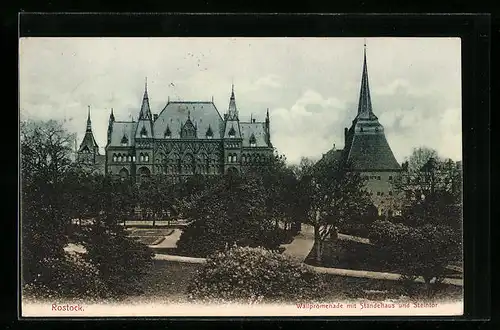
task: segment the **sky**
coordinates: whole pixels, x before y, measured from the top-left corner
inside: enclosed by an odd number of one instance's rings
[[[233,82],[240,120],[249,122],[250,116],[264,122],[267,107],[270,114],[271,139],[278,152],[285,155],[289,164],[298,163],[302,157],[317,159],[334,147],[340,150],[344,145],[344,127],[349,127],[356,114],[362,70],[364,43],[366,39],[367,64],[373,111],[384,128],[387,139],[397,160],[403,162],[416,146],[436,149],[441,157],[462,160],[461,107],[461,59],[459,38],[140,38],[21,38],[20,42],[19,63],[20,91],[20,119],[46,120],[53,119],[63,122],[68,131],[76,133],[79,145],[85,132],[88,106],[90,107],[94,135],[102,154],[105,148],[108,121],[111,107],[117,120],[137,119],[141,105],[146,77],[152,114],[159,113],[169,100],[208,101],[212,99],[221,114],[226,113]]]

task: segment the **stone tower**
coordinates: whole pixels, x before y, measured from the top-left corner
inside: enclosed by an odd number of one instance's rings
[[[399,213],[399,201],[393,188],[392,183],[401,171],[401,167],[395,158],[386,138],[383,127],[374,113],[372,107],[368,75],[366,49],[365,43],[364,52],[364,57],[359,100],[357,115],[354,119],[350,128],[345,128],[345,146],[343,152],[343,160],[350,166],[353,171],[359,171],[361,175],[366,177],[366,189],[369,193],[374,204],[377,208],[380,215],[389,215]]]

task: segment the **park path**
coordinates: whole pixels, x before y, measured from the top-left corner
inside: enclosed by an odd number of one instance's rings
[[[283,253],[303,263],[309,254],[314,245],[314,229],[312,225],[302,224],[301,231],[293,240],[291,243],[282,246],[286,248]],[[306,265],[310,269],[318,273],[325,273],[340,276],[367,278],[382,280],[391,280],[396,281],[400,279],[401,274],[369,271],[321,267]],[[206,262],[206,258],[198,258],[161,254],[155,254],[154,260],[164,260],[191,263],[202,263]],[[159,244],[151,247],[154,248],[175,248],[182,231],[176,228],[171,235],[165,237],[165,240]],[[368,240],[364,238],[343,234],[339,234],[339,239],[352,240],[368,244],[370,244]],[[447,278],[442,282],[452,285],[463,286],[463,279]],[[416,282],[423,282],[423,278],[417,278]]]
[[[156,245],[150,245],[149,247],[154,249],[155,248],[176,248],[177,246],[177,242],[181,236],[182,230],[178,229],[174,229],[174,230],[171,235],[165,236],[164,240],[158,244]]]
[[[282,245],[285,249],[284,254],[290,256],[295,259],[299,260],[300,262],[304,262],[313,247],[314,243],[314,229],[312,225],[302,224],[300,233],[295,237],[291,243]]]
[[[286,244],[282,245],[285,249],[284,254],[288,255],[300,260],[302,263],[306,259],[314,245],[314,227],[310,225],[306,224],[302,224],[301,228],[301,232],[296,236],[290,244]],[[366,244],[371,244],[368,239],[360,237],[344,234],[339,233],[337,237],[341,240],[350,240]]]

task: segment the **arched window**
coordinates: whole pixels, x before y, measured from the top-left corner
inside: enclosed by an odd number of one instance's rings
[[[132,160],[132,159],[131,155],[128,155],[128,162],[131,162]]]
[[[132,161],[135,162],[136,161],[136,157],[134,154],[132,157]]]
[[[237,162],[237,156],[238,155],[234,154],[233,153],[232,162]]]
[[[119,173],[119,175],[122,181],[126,179],[127,177],[128,179],[129,174],[128,170],[124,168],[122,168]]]
[[[113,154],[112,161],[115,162],[117,161],[117,157],[116,154]]]
[[[147,154],[145,154],[145,162],[149,162],[149,155]]]
[[[232,160],[232,156],[230,153],[228,156],[227,162],[231,162]]]
[[[120,162],[122,161],[122,157],[121,154],[118,154],[118,158],[117,156],[118,162]]]

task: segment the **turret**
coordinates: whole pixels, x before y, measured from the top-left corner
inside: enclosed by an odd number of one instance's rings
[[[113,112],[113,108],[111,108],[111,111],[109,119],[107,134],[107,141],[108,145],[111,141],[111,137],[113,128],[113,125],[115,121],[114,113]]]

